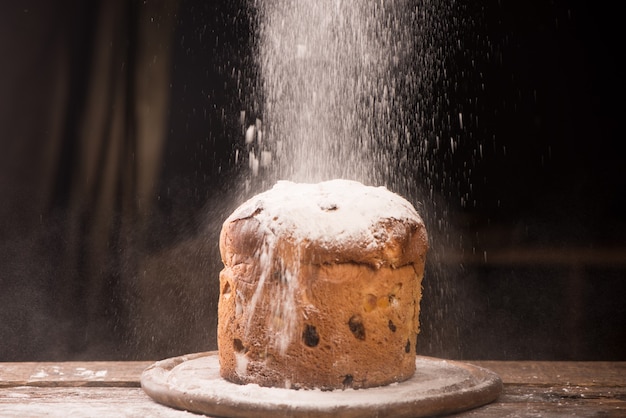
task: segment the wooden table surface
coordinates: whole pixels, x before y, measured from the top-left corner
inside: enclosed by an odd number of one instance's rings
[[[140,377],[143,370],[153,362],[143,361],[129,362],[74,362],[52,363],[46,362],[0,363],[0,417],[193,417],[198,415],[156,404],[140,388]],[[485,367],[499,374],[504,384],[504,390],[498,400],[488,405],[454,415],[460,417],[626,417],[626,362],[555,362],[521,361],[466,361],[472,364]]]

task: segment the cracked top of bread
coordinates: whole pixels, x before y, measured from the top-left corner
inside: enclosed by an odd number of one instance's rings
[[[411,203],[384,187],[370,187],[355,181],[337,179],[315,184],[300,184],[281,180],[271,189],[252,198],[240,206],[224,223],[220,238],[222,260],[226,266],[232,266],[263,254],[269,247],[281,251],[288,248],[285,254],[289,254],[300,263],[320,264],[359,263],[377,269],[383,266],[398,268],[415,262],[423,258],[428,245],[426,231],[422,220]]]

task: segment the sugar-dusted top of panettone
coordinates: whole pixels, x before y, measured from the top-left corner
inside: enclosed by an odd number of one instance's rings
[[[376,268],[386,264],[396,267],[412,263],[418,257],[423,257],[427,247],[427,238],[423,222],[416,210],[407,200],[383,187],[366,186],[356,181],[338,179],[314,184],[280,181],[271,189],[255,196],[236,209],[224,223],[220,244],[225,264],[232,265],[236,263],[232,256],[253,256],[264,242],[274,246],[282,244],[292,247],[300,260],[314,263],[353,262],[369,264]]]

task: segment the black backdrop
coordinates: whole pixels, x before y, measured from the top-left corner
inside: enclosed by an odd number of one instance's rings
[[[103,358],[153,358],[215,348],[215,276],[220,267],[215,238],[222,220],[245,193],[239,189],[246,175],[245,166],[232,163],[246,125],[262,114],[256,94],[254,11],[247,2],[186,0],[166,7],[149,7],[140,2],[56,2],[55,7],[36,1],[26,6],[1,5],[0,17],[0,132],[1,138],[0,203],[0,360]],[[446,56],[449,82],[434,87],[447,90],[449,102],[437,108],[437,122],[468,145],[451,158],[441,155],[449,176],[464,179],[441,187],[452,237],[434,242],[436,252],[448,246],[466,258],[449,260],[440,254],[429,261],[424,292],[423,333],[419,348],[424,354],[459,358],[598,359],[624,360],[626,341],[625,273],[626,183],[621,128],[622,74],[617,62],[620,53],[618,13],[609,6],[583,1],[543,1],[525,2],[470,1],[441,4],[455,19]],[[503,248],[532,257],[522,264],[513,257],[494,263],[490,256]],[[89,168],[80,157],[92,147],[96,155],[118,155],[110,166],[102,156]],[[446,124],[447,116],[462,113],[476,122],[460,127]],[[113,63],[102,79],[92,76],[103,62]],[[100,180],[85,188],[74,186],[95,173]],[[155,156],[140,153],[145,142],[159,151]],[[430,219],[434,239],[446,234]],[[590,252],[592,256],[577,264],[571,259]],[[481,158],[475,158],[476,142],[483,144]],[[469,193],[471,204],[460,204],[460,197]],[[148,88],[141,87],[147,74],[153,74]],[[160,134],[151,136],[147,126],[156,126]],[[149,174],[140,174],[146,165],[156,166]],[[108,123],[97,123],[99,113]]]

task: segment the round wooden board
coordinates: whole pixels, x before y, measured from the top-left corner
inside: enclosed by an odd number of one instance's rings
[[[220,377],[217,352],[205,352],[176,357],[157,362],[143,372],[141,382],[143,390],[157,402],[176,408],[212,416],[229,417],[359,417],[422,417],[462,411],[489,403],[498,397],[502,389],[501,378],[487,369],[459,362],[418,356],[416,360],[417,370],[414,376],[406,381],[380,387],[356,390],[351,389],[330,391],[310,390],[298,390],[260,387],[256,385],[240,385],[229,382]]]

